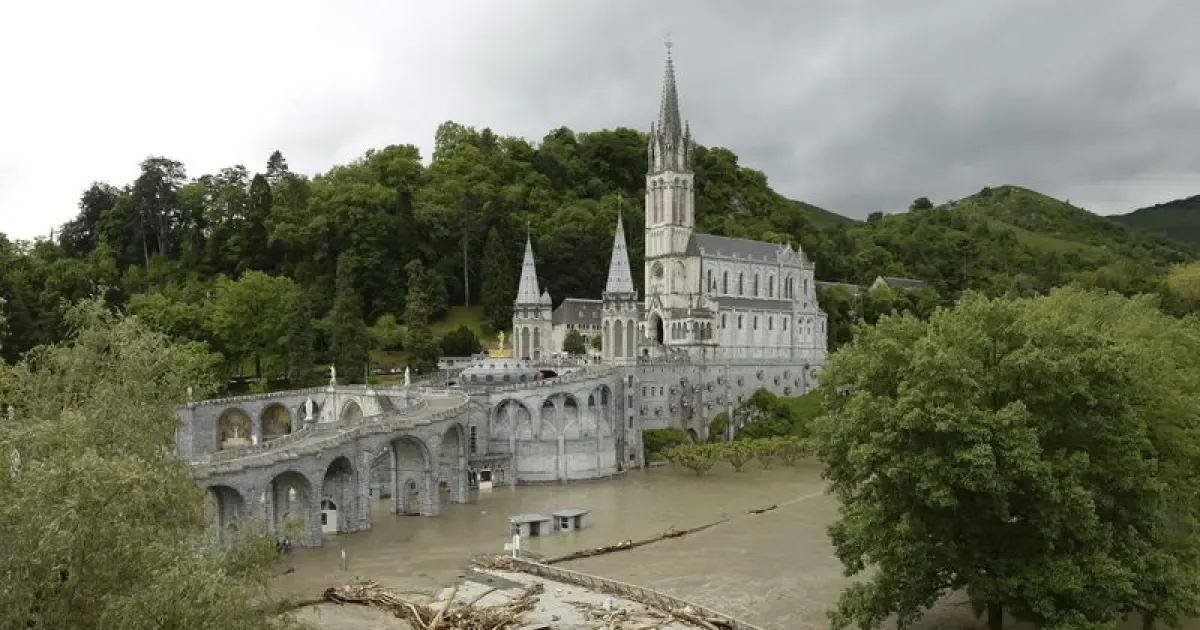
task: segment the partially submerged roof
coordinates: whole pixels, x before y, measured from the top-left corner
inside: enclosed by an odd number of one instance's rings
[[[573,508],[565,508],[553,512],[552,515],[557,518],[572,518],[588,514],[590,511],[585,509]]]
[[[527,523],[551,521],[551,517],[539,514],[523,514],[511,517],[510,516],[510,521],[520,523]]]

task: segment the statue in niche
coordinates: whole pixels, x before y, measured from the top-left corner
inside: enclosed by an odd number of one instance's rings
[[[505,334],[503,330],[498,333],[498,349],[502,351],[505,349]]]
[[[336,366],[331,364],[330,369],[330,378],[329,385],[336,385]]]
[[[314,403],[312,399],[308,398],[305,402],[304,406],[306,415],[305,420],[310,422],[313,418],[314,412]]]
[[[410,368],[406,365],[404,376],[404,384],[406,387],[411,385],[411,373]]]

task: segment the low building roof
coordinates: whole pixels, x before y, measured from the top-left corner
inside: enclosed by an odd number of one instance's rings
[[[571,518],[588,514],[590,511],[585,509],[575,508],[563,508],[552,513],[553,516],[559,518]]]
[[[539,514],[523,514],[510,517],[510,521],[520,523],[542,522],[547,521],[552,521],[551,517]]]

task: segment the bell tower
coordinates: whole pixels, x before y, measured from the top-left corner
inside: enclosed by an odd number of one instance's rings
[[[694,144],[689,127],[681,118],[672,53],[672,44],[668,41],[658,123],[652,124],[649,136],[645,212],[645,256],[647,267],[646,287],[651,287],[651,267],[659,258],[685,255],[687,246],[695,225],[694,176],[691,163]],[[662,260],[659,269],[668,266]]]

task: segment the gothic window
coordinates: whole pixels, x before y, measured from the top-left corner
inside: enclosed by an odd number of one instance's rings
[[[808,295],[808,280],[806,277],[803,281],[802,288],[802,294],[806,296]]]
[[[722,294],[729,294],[729,272],[724,270],[723,275],[723,279]]]
[[[758,297],[759,293],[759,276],[756,272],[753,279],[752,293],[754,297]]]
[[[773,299],[774,295],[774,276],[768,276],[768,297]]]
[[[756,330],[758,329],[758,316],[753,316],[752,325],[753,329]]]
[[[768,320],[768,330],[773,330],[773,317],[769,317]]]
[[[743,320],[741,315],[738,315],[737,323],[737,327],[740,331],[741,330],[743,325]]]
[[[721,319],[721,328],[723,329],[727,327],[727,316],[726,314],[722,314]]]
[[[738,279],[738,295],[744,295],[744,274],[739,272]]]
[[[469,452],[474,455],[477,451],[477,426],[473,425],[469,428]]]
[[[715,291],[716,286],[713,277],[713,273],[710,268],[707,272],[707,284],[709,288],[709,291]]]
[[[782,325],[782,329],[785,331],[788,330],[788,323],[790,321],[786,318],[781,318]]]

